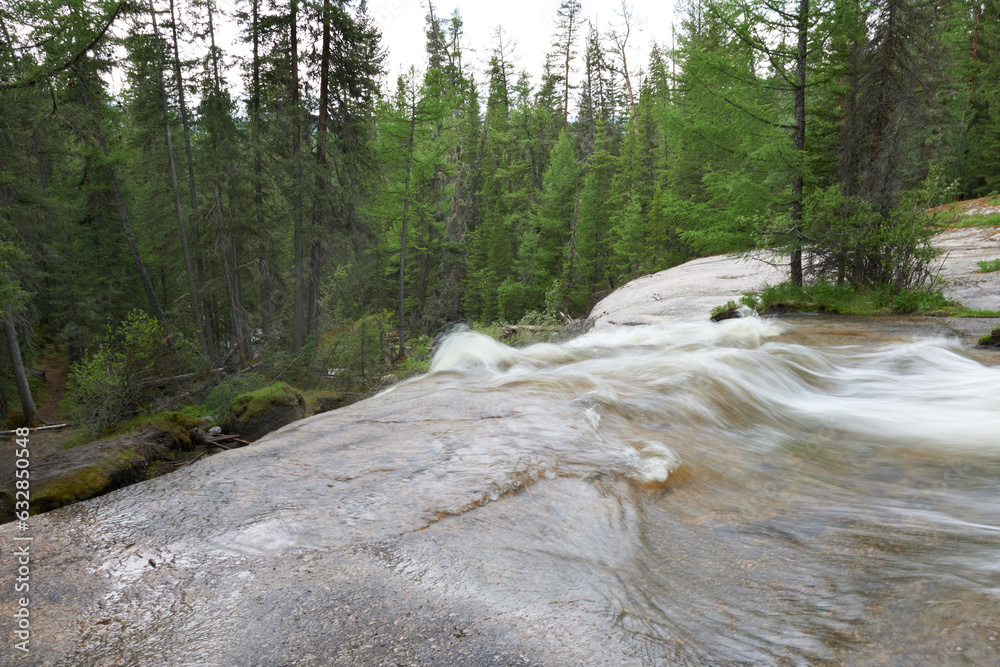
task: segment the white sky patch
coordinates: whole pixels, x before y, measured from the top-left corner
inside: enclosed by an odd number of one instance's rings
[[[449,18],[456,8],[464,21],[464,61],[473,64],[478,74],[484,72],[495,44],[494,31],[498,25],[516,42],[515,54],[517,71],[527,70],[536,89],[541,79],[546,55],[552,48],[560,0],[503,0],[499,2],[476,2],[465,0],[451,3],[435,3],[435,11],[442,18]],[[412,0],[370,0],[369,11],[383,33],[383,42],[389,53],[386,64],[390,81],[413,65],[422,70],[426,62],[424,30],[427,4]],[[673,0],[666,2],[645,2],[629,3],[636,21],[629,42],[629,72],[647,69],[650,48],[653,41],[669,47],[671,43],[671,26],[673,18]],[[620,0],[582,0],[583,20],[577,43],[576,70],[581,70],[587,29],[586,20],[594,21],[603,36],[614,27],[620,26]]]
[[[560,0],[504,0],[500,2],[476,2],[469,0],[435,3],[435,11],[440,18],[449,19],[456,8],[464,20],[463,61],[476,75],[477,84],[484,85],[487,65],[495,44],[494,33],[498,25],[514,43],[514,60],[517,74],[527,69],[535,91],[539,88],[547,51],[552,50]],[[370,0],[368,10],[382,32],[382,44],[387,50],[385,91],[392,93],[396,77],[412,65],[422,72],[426,65],[425,34],[427,4],[418,0]],[[670,48],[674,6],[672,0],[665,2],[634,2],[629,4],[634,20],[628,53],[630,73],[637,84],[639,71],[647,69],[652,42]],[[235,99],[242,100],[245,90],[238,61],[251,55],[235,19],[236,8],[234,0],[217,0],[217,44],[224,50],[225,76]],[[577,55],[571,80],[576,84],[580,79],[589,20],[594,22],[605,38],[610,30],[622,28],[620,0],[583,0],[581,26],[576,44]],[[202,55],[207,49],[207,43],[181,45],[185,56]],[[125,82],[122,71],[116,68],[110,83],[113,94],[119,94]],[[300,44],[303,53],[313,47],[303,40]],[[157,2],[158,8],[165,9],[166,2]],[[605,46],[610,48],[610,40],[605,39]],[[306,36],[300,31],[300,41]],[[188,79],[195,73],[187,72]]]

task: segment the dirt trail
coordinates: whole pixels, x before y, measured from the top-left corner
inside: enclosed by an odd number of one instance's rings
[[[38,406],[39,415],[42,420],[50,424],[57,423],[59,404],[66,394],[67,388],[67,380],[66,376],[69,365],[69,359],[65,354],[48,349],[42,360],[41,368],[44,372],[49,396],[48,400]]]
[[[41,368],[44,372],[48,393],[47,399],[37,405],[39,417],[48,424],[56,424],[61,423],[58,412],[60,403],[67,393],[67,373],[70,363],[65,351],[57,351],[50,345],[46,350],[40,361]],[[36,460],[42,460],[51,454],[61,450],[65,441],[79,430],[77,429],[58,429],[33,432],[30,439],[32,454]]]

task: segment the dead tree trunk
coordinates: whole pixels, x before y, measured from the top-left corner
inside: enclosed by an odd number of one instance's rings
[[[197,274],[197,284],[199,295],[204,299],[201,328],[204,334],[209,360],[214,362],[215,354],[215,346],[211,304],[206,296],[206,282],[204,264],[201,254],[200,227],[190,130],[179,50],[176,19],[174,11],[174,1],[170,0],[171,21],[174,56],[174,64],[181,123],[183,131],[185,152],[188,175],[188,185],[192,216],[192,237],[193,253]]]
[[[130,251],[139,273],[142,284],[154,315],[166,332],[168,329],[164,314],[157,298],[135,240],[115,173],[108,160],[108,154],[103,138],[96,120],[85,80],[77,73],[83,102],[90,116],[91,126],[94,138],[105,160],[105,170],[108,178]]]
[[[201,312],[199,293],[195,279],[184,220],[184,214],[178,180],[173,145],[166,90],[163,77],[163,61],[155,10],[151,0],[149,5],[154,37],[154,47],[157,52],[158,67],[157,72],[157,79],[160,90],[169,168],[173,193],[182,253],[199,344],[202,354],[211,361],[204,330],[204,323]]]
[[[7,340],[22,409],[24,425],[29,426],[37,420],[37,410],[33,401],[18,341],[13,315],[9,311],[4,314],[4,323]]]

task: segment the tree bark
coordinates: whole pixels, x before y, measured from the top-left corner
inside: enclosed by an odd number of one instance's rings
[[[203,297],[206,293],[205,287],[206,283],[204,264],[201,253],[200,230],[197,195],[190,135],[190,125],[187,111],[181,64],[179,53],[177,25],[174,9],[174,0],[170,0],[171,23],[174,54],[174,65],[177,90],[188,175],[188,185],[192,214],[192,238],[193,252],[197,274],[197,285],[199,294]],[[215,362],[215,345],[210,302],[205,297],[201,326],[204,335],[209,360]]]
[[[262,182],[263,165],[260,144],[262,133],[260,109],[260,68],[259,45],[259,10],[260,0],[252,0],[252,37],[253,45],[252,68],[252,122],[254,133],[253,149],[254,171],[254,203],[256,212],[258,232],[262,234],[265,227],[263,213]],[[265,346],[271,345],[273,307],[271,291],[269,269],[265,258],[268,253],[267,245],[262,236],[259,246],[258,269],[260,277],[260,295],[261,327]]]
[[[23,420],[25,426],[31,426],[37,419],[37,411],[31,395],[30,387],[19,347],[13,316],[9,311],[4,314],[4,323],[7,340],[22,409]]]
[[[184,214],[175,161],[166,90],[163,77],[163,62],[155,10],[151,0],[149,6],[154,36],[154,47],[157,52],[158,65],[157,70],[157,79],[160,90],[169,168],[174,197],[178,228],[189,291],[199,344],[202,354],[211,361],[204,330],[204,323],[201,311],[199,294],[192,265],[184,219]]]
[[[297,0],[291,0],[290,35],[292,87],[291,96],[293,123],[292,146],[294,164],[293,183],[293,220],[294,224],[293,241],[294,264],[293,269],[293,331],[292,352],[297,353],[304,345],[304,303],[303,231],[301,187],[302,183],[302,170],[300,150],[300,126],[297,23]]]
[[[108,154],[103,138],[96,120],[85,80],[77,73],[80,85],[81,95],[90,117],[92,132],[100,150],[105,159],[105,169],[113,194],[116,205],[131,254],[138,270],[143,287],[154,315],[166,332],[168,329],[164,314],[157,298],[132,232],[124,201],[113,169],[108,160]]]
[[[797,19],[798,39],[796,54],[796,83],[794,88],[795,120],[795,133],[793,143],[796,164],[792,183],[793,195],[791,206],[791,218],[794,232],[799,232],[798,228],[801,224],[803,205],[803,175],[801,165],[802,153],[805,147],[806,127],[805,101],[806,93],[806,62],[808,54],[808,22],[809,0],[800,0]],[[799,286],[803,285],[802,248],[797,245],[792,250],[790,266],[790,278],[793,285]]]
[[[414,98],[411,105],[411,112],[406,173],[406,179],[404,187],[404,202],[402,218],[398,300],[399,342],[399,359],[405,357],[404,306],[405,253],[407,230],[407,220],[409,200],[409,191],[414,145],[416,110],[416,102]],[[415,82],[411,81],[411,86],[415,86]]]

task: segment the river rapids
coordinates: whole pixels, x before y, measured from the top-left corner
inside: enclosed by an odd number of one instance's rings
[[[60,650],[68,664],[454,664],[635,665],[1000,664],[1000,370],[992,353],[976,353],[936,328],[823,319],[779,321],[749,316],[721,322],[593,332],[568,342],[515,349],[472,331],[455,331],[440,344],[428,374],[393,387],[369,401],[291,425],[251,447],[218,456],[189,469],[48,515],[46,529],[85,539],[88,553],[62,569],[97,578],[77,603],[59,602],[60,614],[88,618]],[[175,616],[182,611],[212,620],[196,632]],[[422,614],[447,624],[408,634]],[[291,620],[283,648],[271,623],[278,617]]]

